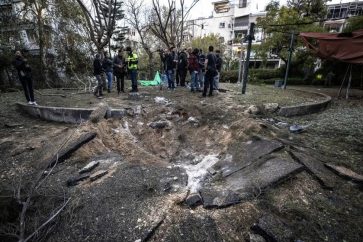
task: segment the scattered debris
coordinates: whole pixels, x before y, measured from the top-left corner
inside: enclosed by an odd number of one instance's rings
[[[85,173],[83,174],[82,174],[76,177],[71,178],[67,180],[67,185],[68,187],[77,185],[79,182],[87,179],[91,176],[90,175],[89,173]]]
[[[284,242],[293,241],[293,233],[289,226],[280,218],[276,216],[271,214],[268,214],[261,217],[256,224],[253,225],[251,229],[257,233],[261,235],[268,241],[275,241]]]
[[[296,151],[289,151],[290,155],[296,160],[300,163],[304,165],[313,176],[318,179],[319,182],[327,188],[333,188],[336,186],[337,180],[336,182],[336,177],[331,171],[326,168],[322,162],[312,157],[300,152]]]
[[[93,111],[92,112],[89,118],[90,121],[94,123],[98,123],[100,121],[104,118],[105,118],[107,113],[110,108],[104,103],[102,103]]]
[[[109,172],[106,170],[100,170],[90,175],[90,180],[93,181],[94,181],[103,176],[107,174]]]
[[[159,121],[155,121],[148,124],[148,126],[154,129],[161,129],[169,127],[171,127],[171,122],[167,120],[157,120]]]
[[[329,163],[327,163],[324,165],[331,169],[336,173],[341,176],[352,180],[359,183],[363,183],[363,176],[345,167],[341,166],[337,166],[333,164]]]
[[[9,128],[13,128],[18,127],[24,125],[20,123],[6,123],[5,122],[4,127]]]
[[[197,206],[202,204],[202,200],[201,196],[197,193],[193,193],[189,195],[185,200],[186,204],[191,208],[193,208]]]
[[[256,115],[260,113],[261,111],[259,107],[255,105],[252,105],[248,107],[247,110],[244,111],[245,114],[251,114]]]
[[[164,97],[155,97],[154,99],[155,103],[160,104],[167,104],[170,102]]]
[[[99,165],[99,161],[93,161],[89,163],[84,167],[80,170],[79,171],[80,174],[92,171],[93,169]]]
[[[311,124],[307,125],[293,125],[289,127],[289,131],[292,133],[300,133],[304,132],[307,127],[311,126]]]
[[[252,233],[249,233],[249,238],[248,236],[249,242],[266,242],[266,240],[260,235]]]
[[[186,171],[186,172],[188,176],[188,183],[187,187],[189,188],[191,193],[197,193],[200,188],[201,184],[204,180],[208,172],[207,170],[219,161],[218,156],[219,155],[213,154],[212,155],[208,155],[204,157],[202,161],[195,165],[187,165],[185,166],[181,165]]]
[[[62,162],[67,158],[74,152],[80,148],[83,145],[90,141],[96,137],[96,133],[95,132],[91,132],[89,133],[85,133],[83,134],[77,139],[65,147],[63,148],[56,154],[49,159],[42,162],[40,163],[42,164],[46,163],[49,167],[53,165],[57,162]]]
[[[194,117],[190,117],[187,119],[187,123],[189,123],[193,125],[198,126],[199,125],[199,121]]]
[[[270,112],[272,113],[277,111],[279,108],[279,104],[277,103],[265,103],[267,104],[263,104],[263,108],[264,106],[265,111]]]

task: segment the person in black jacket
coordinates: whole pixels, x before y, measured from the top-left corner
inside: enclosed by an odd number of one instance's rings
[[[116,77],[117,85],[117,89],[119,95],[120,93],[121,92],[125,92],[124,89],[124,84],[125,66],[125,59],[123,56],[123,50],[122,48],[118,50],[118,55],[115,56],[113,61],[114,75]]]
[[[166,57],[166,69],[168,81],[168,87],[170,90],[174,90],[175,88],[175,75],[174,77],[176,64],[177,61],[175,55],[176,55],[175,51],[175,47],[171,47]]]
[[[104,54],[104,58],[102,62],[102,66],[106,75],[107,79],[107,89],[108,93],[110,93],[112,88],[113,74],[113,61],[109,56],[108,52],[105,51]]]
[[[209,96],[212,96],[213,94],[213,89],[214,79],[217,74],[217,68],[216,63],[217,65],[217,59],[214,52],[213,53],[214,48],[213,46],[209,46],[209,52],[205,61],[206,71],[204,84],[203,97],[206,97],[208,87],[210,88],[209,92]]]
[[[15,59],[13,62],[13,64],[16,69],[18,73],[19,79],[23,88],[26,99],[28,103],[28,104],[33,105],[37,105],[37,104],[34,99],[33,83],[32,76],[31,68],[28,63],[26,58],[25,59],[20,51],[16,51],[15,55]]]
[[[103,92],[104,75],[104,71],[102,65],[101,55],[100,54],[96,54],[93,64],[94,70],[94,74],[97,80],[97,86],[93,94],[99,98],[101,98],[103,97],[102,90]]]
[[[188,56],[184,49],[179,53],[178,60],[178,65],[177,69],[178,71],[177,73],[179,77],[180,82],[180,86],[185,87],[185,81],[187,73],[188,63]]]

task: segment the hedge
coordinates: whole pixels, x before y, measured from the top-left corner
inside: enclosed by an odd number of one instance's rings
[[[260,80],[271,79],[271,78],[280,79],[283,74],[282,70],[280,69],[250,69],[249,72],[249,81],[254,82],[260,82]],[[237,70],[232,70],[230,71],[222,71],[221,74],[220,80],[221,82],[225,82],[236,83],[238,80],[238,75],[239,71]]]

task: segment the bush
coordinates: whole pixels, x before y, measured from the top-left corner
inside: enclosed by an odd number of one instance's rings
[[[261,80],[275,78],[281,78],[283,75],[283,70],[281,69],[250,69],[249,72],[251,81],[256,80]]]
[[[220,82],[222,82],[237,83],[238,79],[238,75],[239,71],[237,70],[232,70],[228,71],[222,71],[220,75]]]

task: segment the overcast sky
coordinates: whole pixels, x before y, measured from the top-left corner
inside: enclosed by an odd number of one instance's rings
[[[199,0],[199,1],[194,7],[191,12],[190,18],[207,17],[211,15],[213,10],[213,7],[212,2],[218,1],[216,0]],[[190,6],[193,1],[194,0],[185,0],[185,4],[186,6]],[[165,6],[168,2],[168,0],[159,0],[160,4],[161,5],[165,4]],[[144,0],[145,3],[151,5],[152,5],[152,0]],[[178,4],[181,1],[177,0],[176,1],[177,6]],[[169,0],[171,1],[173,0]]]

